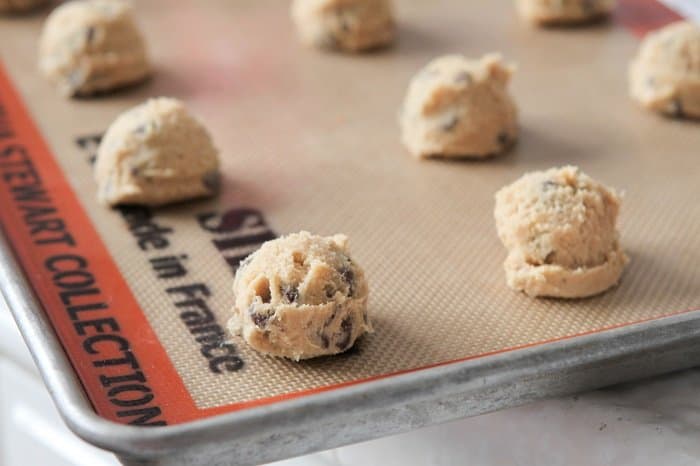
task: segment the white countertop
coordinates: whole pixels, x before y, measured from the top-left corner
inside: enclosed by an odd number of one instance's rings
[[[560,399],[552,399],[374,441],[341,448],[297,459],[274,463],[275,466],[327,466],[380,464],[384,466],[453,465],[457,464],[526,466],[533,465],[566,466],[611,465],[619,466],[644,465],[700,465],[700,368]]]

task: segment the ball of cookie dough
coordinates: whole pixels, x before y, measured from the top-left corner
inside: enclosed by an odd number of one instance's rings
[[[0,14],[24,13],[43,5],[47,3],[47,0],[0,0]]]
[[[108,129],[99,145],[94,172],[98,187],[98,200],[108,205],[127,204],[138,204],[154,206],[215,194],[218,189],[218,151],[214,146],[207,130],[185,107],[181,101],[170,98],[151,99],[119,116]]]
[[[516,4],[521,16],[531,22],[542,25],[557,25],[578,24],[595,21],[603,18],[610,14],[615,6],[615,0],[516,0]]]
[[[359,336],[371,330],[367,314],[368,287],[363,270],[349,256],[346,236],[321,237],[303,231],[263,243],[260,249],[241,262],[234,281],[235,305],[229,327],[232,333],[241,335],[253,349],[266,354],[298,360],[340,353],[351,347]]]
[[[527,174],[496,193],[495,217],[499,237],[509,252],[504,265],[508,285],[529,295],[568,298],[586,297],[603,292],[617,283],[628,259],[619,244],[616,223],[620,206],[620,198],[615,191],[607,188],[580,171],[577,167],[567,166]]]
[[[40,41],[39,66],[42,73],[66,96],[83,96],[115,89],[141,81],[149,75],[150,69],[143,38],[134,20],[130,4],[119,0],[75,0],[64,4],[55,9],[46,21]]]
[[[402,142],[415,157],[466,157],[479,158],[502,153],[514,144],[518,133],[516,105],[507,90],[507,85],[514,68],[503,63],[499,54],[489,54],[478,60],[471,60],[459,55],[448,55],[433,60],[412,79],[399,116],[402,135]]]
[[[294,0],[291,7],[292,18],[303,43],[322,48],[356,52],[373,49],[387,45],[393,41],[395,34],[395,27],[390,0]]]
[[[691,22],[677,22],[648,35],[641,44],[638,55],[631,64],[629,72],[630,92],[632,98],[648,109],[675,117],[700,118],[700,26]]]

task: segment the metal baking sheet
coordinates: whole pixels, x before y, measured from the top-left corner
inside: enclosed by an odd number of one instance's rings
[[[125,462],[156,464],[247,464],[291,456],[541,398],[694,365],[697,361],[700,294],[700,216],[697,156],[700,139],[697,123],[667,120],[641,111],[626,98],[626,67],[641,34],[679,17],[654,1],[621,1],[615,20],[588,28],[538,30],[518,21],[510,2],[397,2],[400,41],[390,50],[359,56],[320,53],[298,46],[283,2],[183,2],[171,10],[161,1],[136,5],[157,68],[154,78],[144,85],[91,100],[63,101],[35,71],[36,45],[43,15],[0,20],[0,145],[0,168],[6,182],[0,193],[3,233],[0,272],[2,290],[67,423],[86,440],[116,452]],[[238,260],[268,238],[300,229],[349,235],[354,255],[367,271],[371,285],[370,310],[377,330],[346,355],[298,364],[261,356],[222,331],[230,314],[232,277]],[[575,163],[593,176],[626,192],[621,220],[622,241],[633,260],[619,287],[599,297],[578,301],[533,300],[505,288],[501,264],[505,255],[496,237],[492,220],[493,192],[525,171]],[[220,198],[160,209],[106,209],[96,203],[90,165],[101,133],[117,114],[149,96],[178,96],[207,122],[222,153],[224,188]],[[482,162],[416,161],[399,145],[396,113],[410,76],[435,55],[458,52],[473,56],[497,50],[519,65],[512,89],[521,111],[521,140],[512,154]],[[169,277],[162,264],[179,264],[183,271]]]

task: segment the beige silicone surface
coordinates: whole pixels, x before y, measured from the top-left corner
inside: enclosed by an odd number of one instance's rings
[[[138,2],[136,8],[151,49],[157,73],[147,84],[97,99],[65,101],[36,73],[35,61],[41,16],[0,20],[0,54],[24,99],[196,402],[202,408],[253,400],[391,373],[573,335],[700,307],[700,123],[668,120],[639,110],[627,97],[626,69],[639,41],[614,22],[589,28],[538,30],[520,22],[509,1],[397,1],[398,45],[383,52],[356,56],[321,53],[298,46],[285,1],[172,2]],[[208,125],[220,150],[225,176],[223,194],[217,199],[156,210],[155,221],[175,229],[169,253],[187,254],[189,274],[181,283],[204,282],[213,290],[209,302],[221,326],[228,320],[232,303],[232,274],[207,234],[195,222],[196,213],[237,208],[259,209],[277,234],[305,229],[321,234],[346,233],[355,258],[365,269],[370,281],[370,312],[377,332],[362,339],[350,354],[298,363],[256,355],[237,337],[231,337],[246,363],[242,371],[213,375],[160,283],[148,267],[149,253],[140,252],[119,214],[97,204],[88,157],[73,142],[77,136],[102,132],[120,112],[153,95],[181,97]],[[573,163],[601,181],[626,192],[620,222],[622,242],[632,259],[619,287],[596,298],[574,301],[534,300],[506,288],[502,264],[506,254],[496,236],[492,215],[494,191],[525,172]],[[433,56],[455,52],[474,56],[497,50],[519,65],[511,89],[519,106],[522,133],[518,146],[508,155],[480,162],[416,161],[399,144],[397,112],[410,77]]]

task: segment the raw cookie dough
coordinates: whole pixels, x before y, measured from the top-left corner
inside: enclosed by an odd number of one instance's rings
[[[341,50],[355,52],[381,47],[387,45],[393,41],[395,34],[395,27],[390,0],[294,0],[291,9],[291,14],[303,43],[321,48]]]
[[[579,298],[601,293],[617,283],[628,259],[619,244],[616,223],[621,200],[617,194],[583,173],[577,167],[567,166],[544,171],[527,173],[515,182],[501,189],[496,195],[495,218],[499,236],[509,253],[504,265],[508,285],[529,295],[568,298]]]
[[[228,327],[232,333],[241,335],[253,349],[266,354],[298,360],[339,353],[351,347],[359,336],[372,329],[367,316],[368,286],[362,269],[349,256],[346,236],[321,237],[303,231],[263,243],[260,249],[241,262],[234,281],[235,307]]]
[[[76,0],[64,4],[55,9],[47,19],[40,41],[39,67],[42,73],[66,96],[83,96],[118,88],[141,81],[151,73],[143,38],[134,20],[130,4],[119,0]]]
[[[514,67],[504,64],[499,54],[488,54],[478,60],[471,60],[459,55],[448,55],[433,60],[412,79],[400,113],[400,123],[403,143],[415,157],[441,156],[446,157],[484,157],[504,152],[516,142],[518,132],[516,107],[506,88]]]
[[[578,24],[598,20],[610,14],[615,6],[615,0],[516,0],[517,7],[522,17],[534,23],[544,25],[555,25]]]
[[[29,11],[47,3],[47,0],[0,0],[0,14],[19,13],[23,13]]]
[[[677,22],[648,35],[642,43],[638,54],[631,64],[629,72],[630,92],[632,98],[648,109],[676,117],[700,118],[700,26],[690,22]]]
[[[98,186],[98,199],[103,203],[111,205],[122,204],[141,204],[154,206],[214,194],[218,189],[218,153],[205,127],[176,99],[162,97],[150,100],[120,115],[108,129],[100,144],[95,165],[95,176]]]

